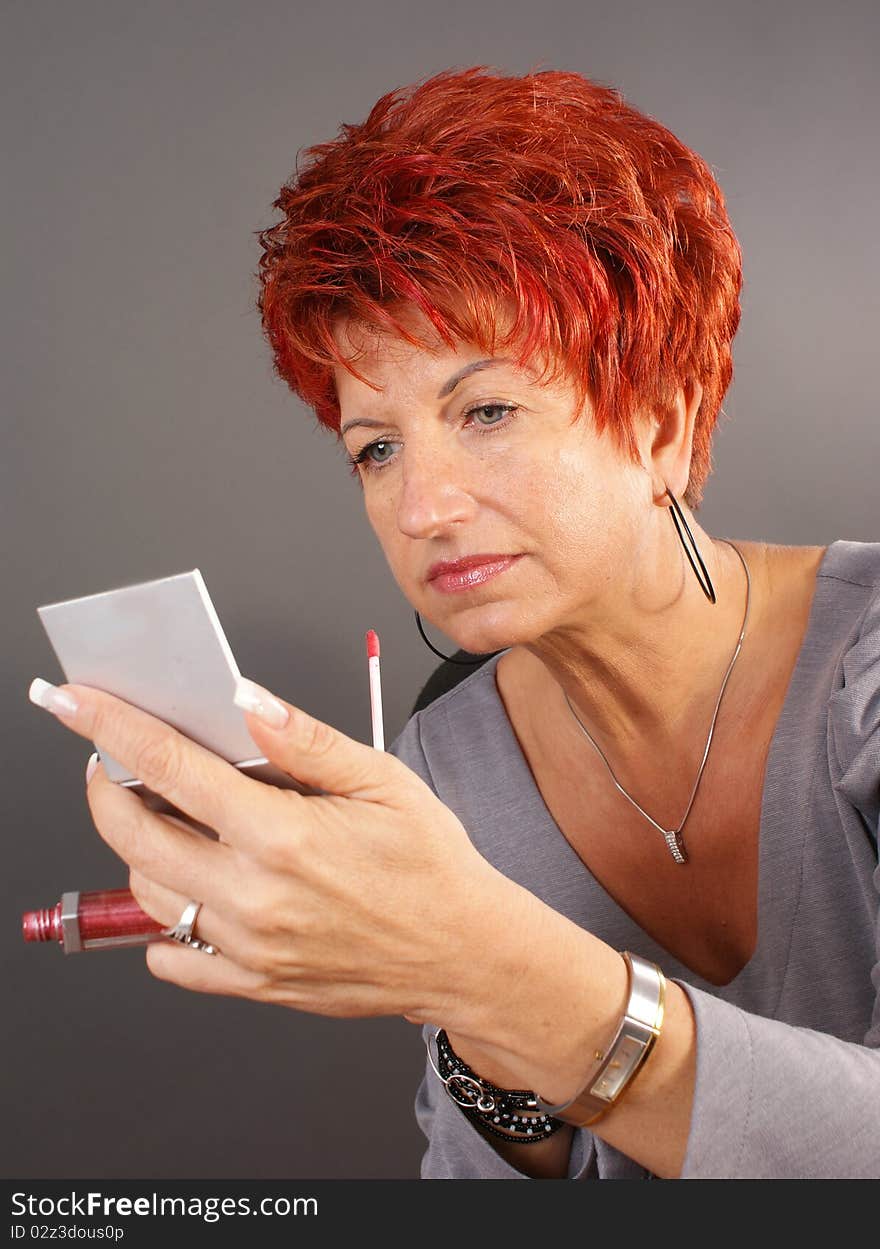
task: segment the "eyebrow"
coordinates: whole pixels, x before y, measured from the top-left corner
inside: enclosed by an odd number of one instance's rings
[[[438,393],[438,400],[447,397],[464,378],[476,372],[497,366],[514,363],[511,359],[494,357],[481,360],[470,363],[451,376],[443,385]],[[341,426],[340,435],[344,435],[349,430],[357,426],[370,427],[379,427],[387,423],[382,421],[370,418],[357,418]]]
[[[471,363],[450,377],[438,393],[438,399],[446,397],[453,391],[460,381],[472,373],[496,366],[513,363],[510,359],[500,358],[490,358]]]

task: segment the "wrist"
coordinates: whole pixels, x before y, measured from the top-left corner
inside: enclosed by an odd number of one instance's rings
[[[627,1001],[627,969],[619,953],[498,872],[499,877],[467,927],[468,939],[458,967],[454,1003],[449,1000],[447,1013],[430,1015],[429,1020],[445,1027],[454,1050],[486,1079],[501,1087],[531,1088],[548,1102],[565,1102],[581,1091],[595,1062],[594,1055],[605,1048],[615,1033]]]
[[[652,1052],[661,1034],[665,1009],[665,978],[659,966],[629,952],[623,952],[622,956],[628,972],[628,998],[626,1008],[613,1038],[603,1051],[595,1050],[594,1057],[597,1063],[581,1091],[569,1101],[557,1104],[547,1102],[538,1094],[536,1100],[541,1110],[578,1126],[587,1126],[594,1123],[614,1109]]]
[[[462,866],[459,876],[460,886],[455,892],[449,890],[439,920],[432,923],[433,941],[424,958],[414,969],[410,1003],[403,1017],[420,1025],[430,1024],[475,1039],[483,1021],[487,981],[492,971],[485,962],[485,945],[492,918],[509,910],[508,891],[518,888],[475,850]]]
[[[566,1126],[564,1120],[555,1118],[539,1105],[539,1100],[532,1090],[506,1088],[496,1085],[472,1069],[452,1047],[445,1030],[439,1029],[426,1043],[430,1063],[448,1095],[468,1119],[487,1134],[503,1141],[538,1146]]]

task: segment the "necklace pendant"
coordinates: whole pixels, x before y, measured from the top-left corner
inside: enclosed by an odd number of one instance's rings
[[[686,864],[689,860],[683,844],[675,830],[666,830],[663,834],[665,840],[668,848],[674,860],[678,864]]]

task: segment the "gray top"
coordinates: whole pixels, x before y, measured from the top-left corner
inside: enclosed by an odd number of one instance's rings
[[[697,1024],[697,1071],[693,1116],[682,1175],[687,1178],[880,1178],[880,937],[876,841],[880,812],[880,543],[838,541],[830,544],[820,566],[809,621],[770,747],[761,809],[758,942],[753,958],[727,986],[713,986],[678,962],[615,903],[571,848],[541,798],[497,691],[494,658],[409,721],[392,748],[457,815],[477,849],[501,872],[616,949],[630,949],[655,962],[689,994]],[[417,1120],[429,1143],[421,1167],[422,1178],[529,1178],[504,1161],[452,1102],[427,1062],[415,1103]],[[584,1128],[574,1133],[568,1178],[646,1178],[648,1172]]]

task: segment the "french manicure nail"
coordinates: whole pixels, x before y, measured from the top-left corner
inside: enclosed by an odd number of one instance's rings
[[[87,762],[86,773],[86,784],[90,781],[97,767],[99,760],[98,752],[94,752],[89,758]]]
[[[76,713],[78,706],[75,700],[67,692],[40,678],[34,678],[29,689],[29,699],[36,705],[57,715],[72,715]]]
[[[289,716],[287,709],[264,688],[243,677],[238,680],[233,700],[236,706],[255,715],[272,728],[282,728],[287,723]]]

